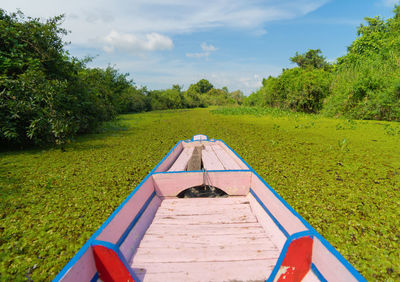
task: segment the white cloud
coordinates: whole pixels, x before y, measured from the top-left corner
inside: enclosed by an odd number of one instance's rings
[[[218,49],[214,46],[210,44],[208,45],[207,43],[203,42],[201,45],[202,50],[206,52],[212,52],[217,50]]]
[[[197,58],[208,57],[209,55],[209,53],[208,52],[204,52],[202,53],[186,53],[186,56],[190,58]]]
[[[164,89],[169,88],[174,84],[184,85],[184,89],[204,78],[210,81],[215,87],[220,88],[226,85],[231,92],[240,88],[247,96],[257,89],[261,86],[262,78],[271,75],[276,76],[281,72],[282,67],[269,64],[267,61],[259,60],[250,60],[246,59],[226,62],[213,62],[212,68],[207,64],[200,64],[196,61],[188,60],[165,60],[159,53],[153,56],[144,58],[140,56],[134,60],[127,60],[124,58],[114,59],[113,62],[122,73],[129,72],[137,85],[142,86],[146,86],[150,89]],[[109,61],[99,57],[90,65],[94,67],[106,67]]]
[[[122,33],[112,30],[109,34],[104,37],[103,40],[107,45],[102,48],[107,52],[112,52],[116,49],[124,51],[133,52],[153,51],[162,50],[170,50],[174,47],[172,39],[166,36],[156,33],[151,33],[140,36],[134,34],[126,33]]]
[[[111,6],[109,1],[103,0],[91,1],[71,0],[67,1],[55,0],[16,0],[10,1],[0,0],[2,8],[10,12],[15,11],[18,7],[29,16],[46,18],[65,13],[66,17],[64,27],[73,32],[66,38],[73,43],[87,47],[100,47],[96,44],[113,30],[117,30],[121,33],[142,34],[158,33],[170,36],[174,34],[201,31],[221,27],[248,30],[250,32],[262,33],[264,23],[273,21],[289,19],[304,15],[318,8],[330,0],[271,0],[267,1],[259,0],[248,1],[236,0],[206,0],[202,1],[194,0],[138,0],[134,1],[124,0],[113,1]]]
[[[217,50],[217,48],[211,44],[207,44],[206,42],[203,42],[200,46],[203,52],[195,53],[186,53],[186,56],[190,58],[204,58],[208,59],[208,58],[212,51],[213,52]]]
[[[156,52],[162,50],[172,50],[178,42],[178,35],[192,36],[197,32],[211,32],[215,29],[247,33],[258,36],[264,36],[266,23],[300,17],[317,9],[331,0],[253,0],[249,1],[237,0],[129,0],[116,0],[111,2],[107,0],[67,0],[0,0],[0,7],[9,12],[14,12],[19,7],[27,16],[47,18],[62,14],[66,15],[63,27],[72,32],[64,39],[72,43],[68,48],[74,51],[73,55],[101,54],[90,66],[105,67],[111,62],[123,72],[130,72],[137,85],[146,85],[152,89],[169,87],[175,83],[184,84],[186,87],[202,78],[208,79],[217,87],[227,86],[231,90],[242,89],[247,95],[259,87],[261,77],[278,74],[282,67],[272,66],[258,58],[251,62],[247,58],[221,61],[214,60],[205,64],[200,60],[191,60],[181,57],[185,55],[190,58],[202,58],[206,60],[218,50],[214,45],[205,42],[191,54],[178,48],[167,55]],[[142,56],[130,57],[131,53],[142,55],[152,51],[152,56]]]

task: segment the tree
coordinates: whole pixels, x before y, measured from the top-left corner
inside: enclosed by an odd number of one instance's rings
[[[209,81],[205,79],[201,79],[200,81],[196,83],[197,87],[198,87],[198,91],[202,94],[204,94],[208,92],[209,91],[215,87],[209,82]]]
[[[130,110],[142,109],[146,101],[144,91],[136,89],[127,74],[122,74],[112,67],[105,69],[88,69],[85,64],[91,59],[80,60],[70,56],[64,48],[65,44],[61,37],[67,33],[60,26],[64,16],[59,16],[43,21],[33,18],[27,17],[21,12],[9,14],[0,9],[0,143],[18,145],[38,144],[47,143],[64,144],[79,133],[87,132],[97,127],[101,122],[112,119],[116,114]],[[140,104],[137,106],[133,105],[134,101]]]
[[[299,67],[304,69],[307,68],[325,68],[329,65],[326,61],[325,57],[321,55],[322,53],[320,49],[310,49],[305,53],[300,55],[297,51],[295,55],[295,56],[290,58],[290,60],[294,63],[296,63]]]
[[[231,92],[229,96],[232,97],[235,102],[239,105],[241,105],[243,103],[245,95],[244,97],[244,95],[242,91],[241,90],[237,90],[232,92]]]

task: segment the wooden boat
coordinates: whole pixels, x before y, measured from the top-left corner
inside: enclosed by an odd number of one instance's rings
[[[357,281],[366,281],[342,256],[295,211],[236,153],[221,140],[210,139],[204,135],[194,135],[191,140],[180,141],[145,178],[92,236],[56,277],[53,281],[174,281]]]

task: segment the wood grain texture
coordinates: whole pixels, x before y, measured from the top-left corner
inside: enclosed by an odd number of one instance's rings
[[[282,249],[285,243],[287,238],[286,237],[275,223],[263,208],[257,201],[252,194],[247,195],[247,197],[250,203],[250,205],[254,214],[257,218],[258,221],[264,229],[269,231],[271,234],[271,239],[274,243],[279,249]]]
[[[167,171],[169,167],[173,164],[181,153],[184,147],[182,142],[180,142],[170,154],[160,165],[155,171],[156,172],[162,172]]]
[[[244,261],[240,261],[206,262],[189,262],[167,263],[154,263],[150,265],[144,264],[137,264],[134,270],[141,281],[222,281],[265,281],[272,270],[271,262],[266,260],[252,260]]]
[[[97,271],[94,258],[92,249],[89,247],[84,253],[81,258],[77,261],[76,262],[61,279],[61,281],[65,282],[84,281],[90,281]]]
[[[302,282],[318,282],[320,281],[318,277],[316,276],[312,270],[309,270],[305,277],[302,280]]]
[[[122,235],[128,227],[145,203],[150,197],[154,190],[153,180],[150,176],[136,192],[125,204],[108,224],[99,235],[96,239],[102,241],[106,241],[111,243],[116,244]]]
[[[194,147],[187,147],[189,148],[184,148],[183,150],[177,158],[175,162],[173,164],[168,171],[182,171],[186,170],[186,169],[188,162],[192,155],[194,150]]]
[[[316,238],[314,238],[312,261],[326,280],[330,281],[358,281],[333,254]]]
[[[287,232],[290,235],[298,232],[307,230],[307,227],[301,222],[299,218],[294,215],[272,192],[256,175],[253,175],[251,182],[251,188],[257,196],[264,204],[271,213],[283,227]]]
[[[248,169],[248,167],[237,155],[222,142],[220,141],[216,141],[215,144],[220,146],[239,166],[242,169]]]
[[[200,145],[202,146],[196,146],[193,151],[192,155],[189,160],[187,164],[187,171],[192,171],[201,170],[202,168],[202,153],[204,146]]]
[[[209,170],[224,170],[225,168],[222,164],[213,150],[211,145],[207,145],[203,151],[202,154],[202,158],[204,169]]]
[[[184,172],[180,173],[152,174],[154,180],[156,192],[159,197],[174,197],[184,190],[193,187],[201,185],[204,183],[204,177],[203,172]],[[251,171],[218,171],[216,172],[207,172],[207,185],[216,187],[222,190],[232,196],[243,196],[248,194],[250,186],[251,176]]]
[[[225,168],[226,169],[230,170],[241,169],[240,165],[229,155],[227,151],[223,149],[220,145],[214,143],[214,144],[212,147],[213,150],[220,161]]]
[[[271,272],[279,256],[280,251],[271,239],[271,234],[262,227],[253,213],[248,198],[242,197],[214,198],[164,199],[152,223],[143,238],[131,261],[131,266],[142,281],[256,281],[265,281]]]
[[[123,255],[128,262],[132,256],[134,252],[137,248],[146,231],[150,225],[154,217],[159,206],[160,206],[161,200],[157,195],[152,200],[149,205],[144,212],[121,245],[120,250]]]

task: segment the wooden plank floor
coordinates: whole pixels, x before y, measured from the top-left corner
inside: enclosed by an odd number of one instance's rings
[[[270,236],[257,221],[246,197],[230,197],[226,198],[204,198],[164,199],[152,223],[141,242],[130,264],[141,281],[265,281],[271,272],[278,258],[280,251],[271,240]]]

